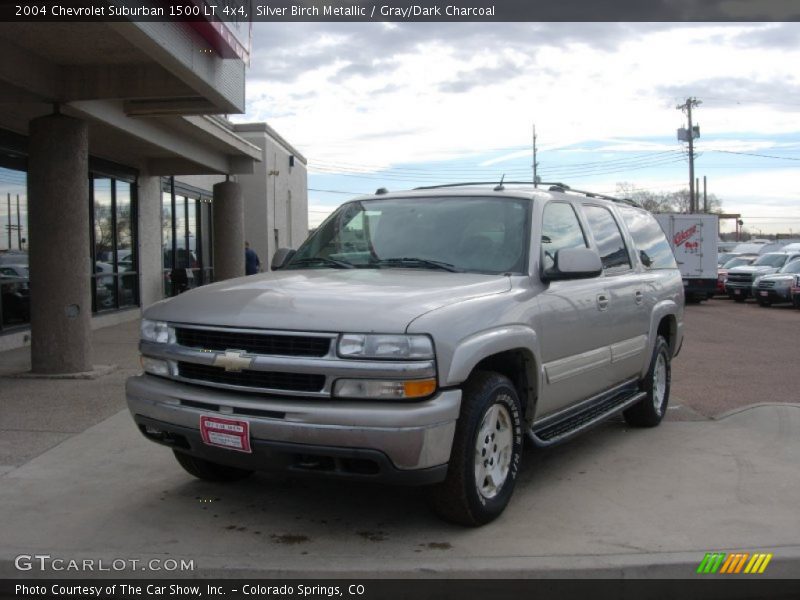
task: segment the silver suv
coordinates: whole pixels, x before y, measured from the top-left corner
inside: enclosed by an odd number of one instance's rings
[[[536,446],[550,447],[621,411],[630,425],[652,427],[663,419],[669,397],[671,361],[681,346],[683,327],[683,283],[664,233],[650,214],[631,203],[561,187],[542,188],[472,185],[375,194],[348,202],[335,211],[297,251],[278,251],[271,273],[219,282],[153,305],[144,314],[140,349],[145,373],[127,380],[127,401],[134,419],[145,437],[172,448],[178,463],[192,475],[207,480],[232,481],[263,469],[283,469],[293,473],[427,485],[436,511],[447,520],[469,525],[484,524],[499,515],[510,500],[521,463],[525,435]]]

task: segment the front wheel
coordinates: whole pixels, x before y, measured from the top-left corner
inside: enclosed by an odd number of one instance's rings
[[[490,522],[502,513],[510,500],[520,466],[523,443],[523,420],[520,402],[515,388],[507,377],[493,372],[475,372],[464,385],[461,413],[457,423],[446,480],[430,489],[430,497],[433,508],[437,514],[446,520],[467,526],[478,526]]]
[[[253,473],[252,471],[224,465],[213,462],[174,450],[174,454],[177,461],[185,471],[199,479],[216,482],[228,482],[237,481],[248,477]]]
[[[658,425],[664,417],[668,403],[670,390],[671,374],[670,350],[666,340],[661,336],[657,336],[651,360],[650,367],[642,385],[642,390],[647,394],[642,400],[624,411],[623,415],[628,424],[638,427],[653,427]]]

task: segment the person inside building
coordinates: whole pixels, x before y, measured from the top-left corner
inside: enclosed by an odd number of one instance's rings
[[[246,275],[252,275],[260,272],[260,260],[256,252],[250,248],[249,242],[245,240],[245,271]]]

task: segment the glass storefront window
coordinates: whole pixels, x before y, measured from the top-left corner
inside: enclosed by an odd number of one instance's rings
[[[90,180],[89,212],[91,283],[93,311],[114,310],[139,304],[139,281],[137,248],[136,203],[136,186],[131,181],[135,174],[120,166],[119,177],[113,175],[118,165],[93,163],[92,171],[110,169],[111,176],[94,173],[86,173]],[[0,154],[0,332],[29,324],[31,307],[28,251],[29,241],[26,160],[23,149],[14,148]]]
[[[174,181],[168,179],[165,183],[162,199],[163,217],[162,236],[164,263],[164,296],[168,297],[194,287],[213,281],[211,227],[211,203],[205,192],[173,191],[176,186]]]
[[[174,223],[172,205],[172,195],[168,192],[162,192],[162,245],[163,267],[164,296],[169,298],[172,294],[171,276],[173,249],[173,229]]]
[[[112,180],[105,178],[94,178],[93,183],[94,234],[94,256],[95,306],[97,311],[108,310],[116,307],[117,297],[114,273],[114,233],[112,191]]]
[[[132,185],[128,182],[96,175],[91,181],[93,232],[93,259],[94,267],[93,284],[94,306],[95,311],[111,310],[138,305],[138,266],[135,242],[135,220],[133,190]]]
[[[28,257],[28,224],[27,177],[24,171],[11,168],[0,167],[0,329],[27,325],[30,320],[30,303]]]

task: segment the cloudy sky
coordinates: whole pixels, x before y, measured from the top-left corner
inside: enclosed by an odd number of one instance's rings
[[[652,191],[676,191],[689,186],[686,146],[676,139],[676,129],[686,124],[685,115],[675,107],[691,95],[703,102],[692,114],[702,133],[696,144],[696,176],[708,178],[708,191],[722,199],[725,212],[740,212],[750,231],[800,233],[800,24],[442,23],[254,23],[253,54],[248,76],[247,113],[234,120],[266,120],[308,158],[310,219],[312,227],[347,197],[384,187],[395,189],[457,181],[531,179],[531,125],[536,124],[540,176],[546,181],[561,181],[575,187],[613,194],[621,181]]]

